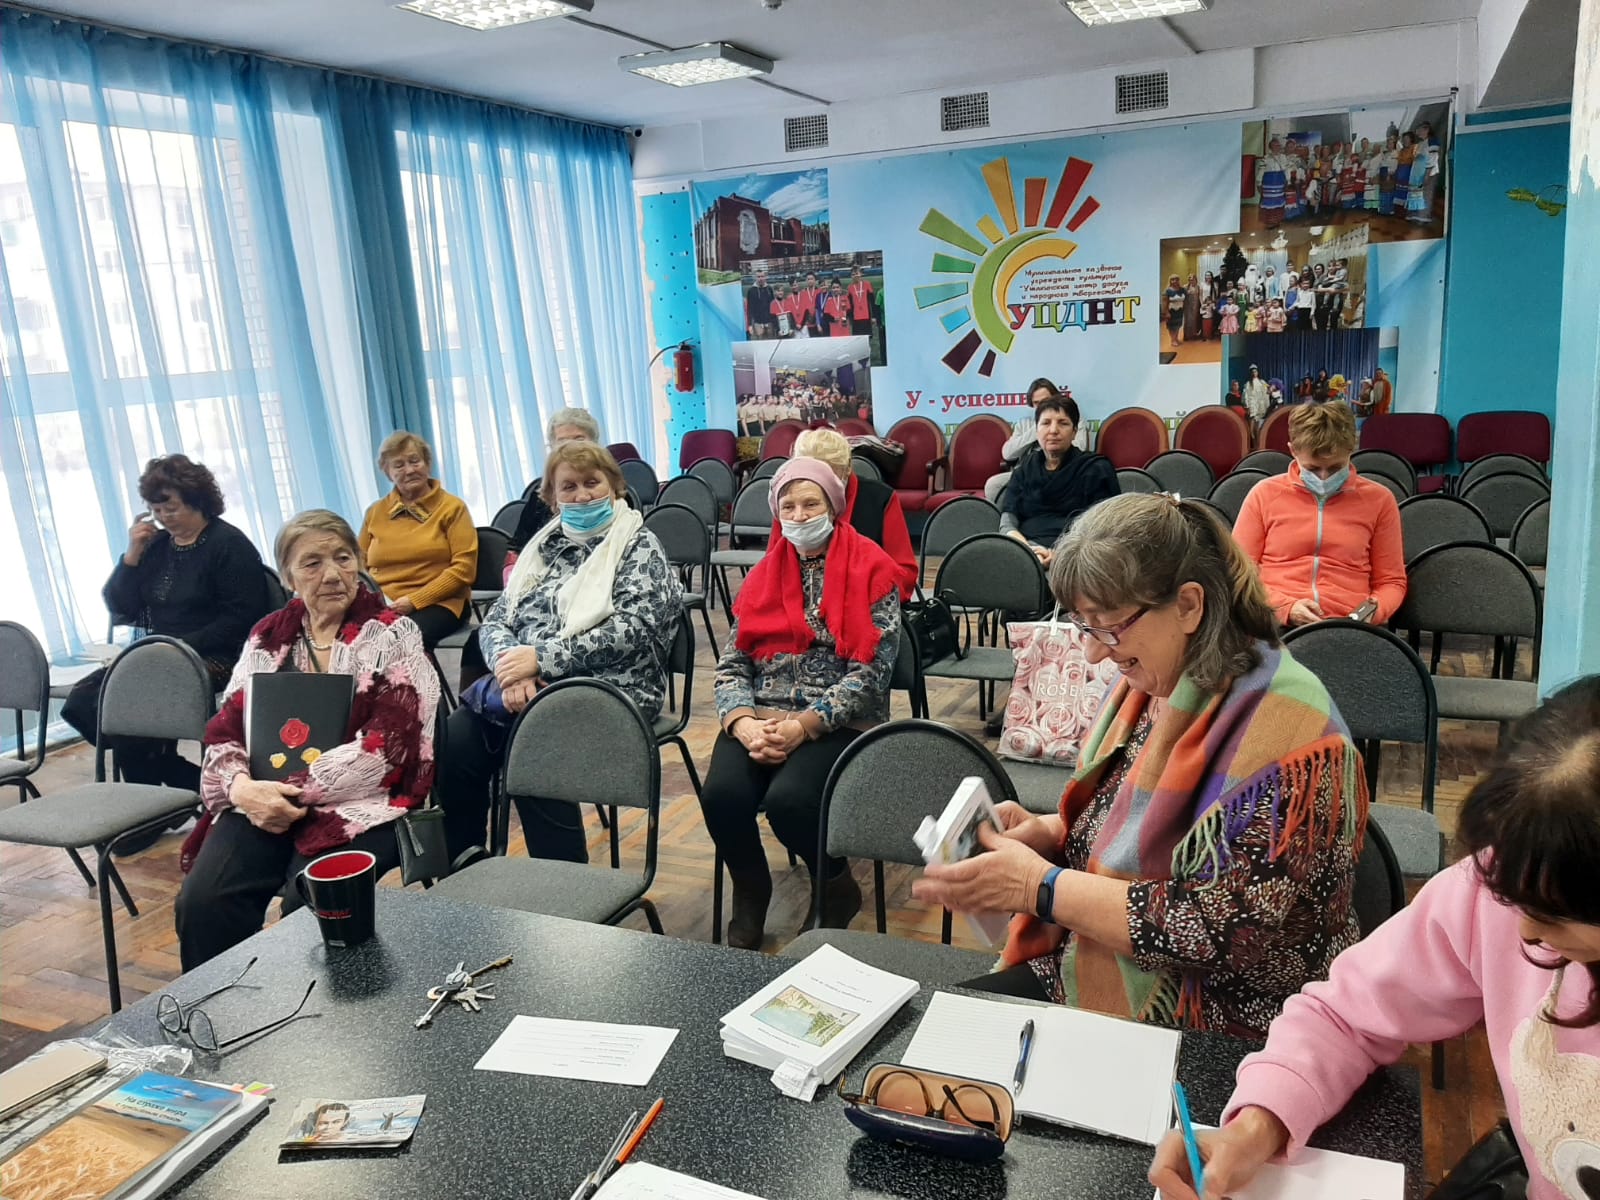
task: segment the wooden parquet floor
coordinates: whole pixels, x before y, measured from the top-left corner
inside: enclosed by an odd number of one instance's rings
[[[0,1069],[106,1015],[108,1006],[97,900],[62,852],[0,844]],[[180,973],[172,911],[180,877],[177,856],[183,833],[173,833],[139,856],[119,861],[119,869],[141,912],[135,920],[116,904],[115,918],[125,1004],[160,990]],[[709,942],[712,847],[681,760],[670,750],[663,754],[663,801],[658,873],[652,893],[667,933]],[[1447,1044],[1448,1088],[1437,1093],[1423,1083],[1427,1173],[1434,1180],[1504,1113],[1485,1039],[1475,1033]],[[1447,834],[1453,832],[1457,808],[1495,750],[1494,727],[1448,722],[1442,731],[1436,809]],[[803,868],[790,869],[782,847],[768,835],[768,855],[776,881],[765,950],[775,952],[799,930],[811,896]],[[910,897],[911,868],[889,867],[886,880],[888,923],[895,935],[938,941],[942,914]],[[709,696],[714,657],[703,643],[697,657],[696,700],[686,739],[702,772],[707,764],[717,727]],[[1421,754],[1412,748],[1389,746],[1383,755],[1380,790],[1386,801],[1420,803]],[[983,738],[973,685],[929,681],[934,717]],[[92,778],[92,753],[80,745],[50,755],[36,782],[47,795]],[[643,859],[643,817],[623,815],[622,853],[631,862]],[[1475,647],[1446,654],[1446,672],[1485,674],[1486,655]],[[591,861],[607,862],[607,836],[591,810],[588,815]],[[871,865],[855,866],[867,899],[854,927],[872,928]],[[1414,1048],[1406,1059],[1426,1074],[1427,1053]],[[956,944],[974,945],[960,920],[955,923]],[[894,716],[910,715],[903,696],[896,695]],[[513,854],[525,853],[514,824]],[[3,803],[14,803],[15,789],[5,789]],[[628,924],[645,928],[637,914]]]

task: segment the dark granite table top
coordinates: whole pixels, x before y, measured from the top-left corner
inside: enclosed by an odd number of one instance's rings
[[[1017,1129],[1001,1164],[966,1165],[868,1141],[847,1123],[831,1094],[809,1105],[780,1096],[763,1070],[723,1057],[717,1019],[792,964],[762,954],[451,901],[417,892],[378,890],[378,938],[352,950],[327,950],[304,909],[175,983],[170,990],[181,1001],[219,986],[259,955],[244,983],[205,1005],[222,1039],[291,1011],[313,976],[319,981],[301,1019],[217,1057],[197,1056],[193,1075],[226,1082],[266,1081],[277,1086],[268,1114],[168,1194],[196,1198],[527,1198],[565,1200],[602,1153],[624,1116],[663,1095],[665,1110],[640,1147],[639,1159],[773,1200],[852,1196],[954,1200],[1081,1196],[1104,1200],[1149,1200],[1148,1148],[1034,1123]],[[649,1085],[638,1088],[474,1070],[477,1060],[516,1014],[679,1027],[681,1032]],[[292,1108],[304,1097],[368,1098],[426,1092],[426,1111],[410,1145],[394,1151],[279,1153]],[[1420,1097],[1415,1071],[1392,1068],[1376,1076],[1315,1144],[1405,1162],[1413,1196],[1421,1193]],[[1215,1122],[1231,1088],[1233,1068],[1250,1046],[1223,1036],[1186,1035],[1178,1067],[1197,1120]],[[427,989],[461,958],[471,969],[509,952],[516,961],[493,975],[499,999],[473,1015],[452,1004],[429,1029],[414,1029]],[[898,1059],[933,993],[926,987],[902,1009],[854,1066]],[[109,1030],[151,1042],[163,1040],[152,997],[110,1019]]]

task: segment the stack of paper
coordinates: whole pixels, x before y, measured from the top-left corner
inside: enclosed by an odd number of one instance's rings
[[[819,1085],[832,1082],[919,987],[917,983],[862,963],[830,946],[823,946],[722,1018],[721,1035],[727,1055],[774,1071],[774,1083],[786,1094],[809,1100]]]
[[[1321,1150],[1304,1150],[1290,1163],[1269,1163],[1263,1166],[1248,1186],[1230,1191],[1230,1200],[1402,1200],[1405,1194],[1405,1172],[1402,1164]]]
[[[631,1162],[618,1170],[599,1191],[595,1200],[760,1200],[750,1194],[739,1192],[645,1163]]]
[[[1016,1109],[1025,1116],[1153,1145],[1159,1141],[1171,1124],[1171,1095],[1181,1034],[1175,1031],[1060,1006],[1033,1006],[936,993],[902,1059],[905,1065],[1012,1086],[1023,1027],[1030,1018],[1036,1024],[1033,1045],[1022,1088],[1016,1094]]]

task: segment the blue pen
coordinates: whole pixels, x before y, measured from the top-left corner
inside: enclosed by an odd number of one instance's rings
[[[1189,1160],[1194,1192],[1203,1199],[1205,1194],[1202,1161],[1199,1146],[1192,1123],[1185,1090],[1180,1082],[1174,1081],[1173,1092],[1182,1135]]]
[[[1026,1020],[1020,1034],[1018,1059],[1014,1073],[1013,1093],[1019,1093],[1024,1082],[1035,1037],[1035,1022],[1031,1018]]]

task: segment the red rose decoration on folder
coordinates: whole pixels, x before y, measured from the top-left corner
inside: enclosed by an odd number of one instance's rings
[[[296,718],[289,718],[281,728],[279,736],[284,744],[291,749],[299,749],[307,740],[311,730],[306,723]]]

